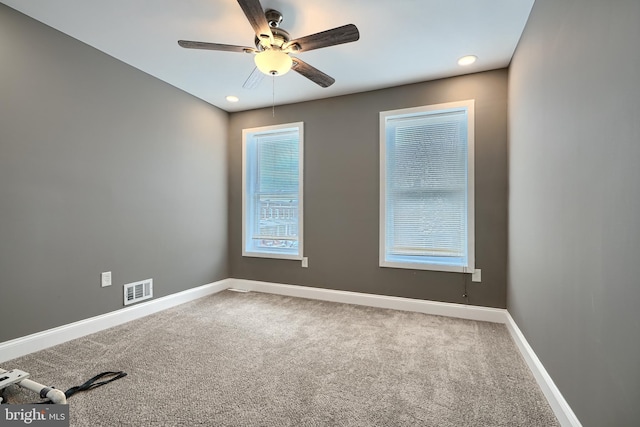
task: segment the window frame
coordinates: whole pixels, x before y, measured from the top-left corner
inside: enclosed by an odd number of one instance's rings
[[[380,112],[380,125],[379,129],[380,135],[380,188],[379,211],[380,216],[379,223],[379,266],[383,267],[407,269],[437,271],[467,273],[473,273],[475,269],[475,214],[474,168],[475,126],[475,100],[467,100],[385,111]],[[466,110],[467,118],[467,246],[467,265],[455,265],[430,262],[415,262],[387,260],[386,235],[386,225],[387,207],[386,203],[387,189],[387,120],[391,118],[418,116],[434,114],[458,110]],[[423,256],[433,261],[434,257]]]
[[[296,122],[283,124],[242,129],[242,256],[264,258],[294,260],[302,260],[304,253],[303,237],[304,223],[304,209],[303,205],[304,187],[304,122]],[[294,129],[297,129],[298,133],[298,249],[297,254],[258,251],[248,245],[249,232],[247,223],[250,206],[249,206],[247,190],[249,186],[248,177],[249,170],[248,166],[248,144],[255,140],[256,136],[273,133],[281,132]]]

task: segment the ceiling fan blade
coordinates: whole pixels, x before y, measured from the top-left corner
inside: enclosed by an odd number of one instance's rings
[[[292,70],[297,72],[303,76],[309,79],[320,86],[326,88],[332,85],[336,81],[333,78],[301,60],[297,58],[292,58],[293,60]]]
[[[283,49],[291,47],[294,52],[299,52],[322,48],[356,41],[359,39],[359,32],[356,26],[352,24],[342,26],[293,40],[284,45]]]
[[[248,89],[253,89],[257,87],[261,82],[264,78],[265,74],[260,71],[256,66],[254,69],[247,79],[243,85],[243,88]]]
[[[255,52],[255,48],[239,46],[223,44],[203,42],[193,41],[179,40],[178,43],[181,47],[186,48],[195,49],[214,50],[219,51],[238,52],[242,53],[244,52],[248,53]]]
[[[244,13],[251,25],[257,37],[261,40],[268,38],[272,45],[273,41],[273,35],[263,9],[259,1],[260,0],[237,0]]]

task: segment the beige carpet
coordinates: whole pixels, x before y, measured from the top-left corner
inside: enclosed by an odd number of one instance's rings
[[[70,397],[71,426],[439,426],[558,426],[556,419],[512,341],[504,325],[264,294],[227,291],[2,364],[5,369],[17,368],[30,372],[34,380],[66,390],[101,372],[124,370],[128,376],[105,386]],[[37,401],[34,394],[12,387],[8,392],[9,404]]]

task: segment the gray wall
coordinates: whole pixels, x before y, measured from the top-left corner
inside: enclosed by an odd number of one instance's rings
[[[228,277],[227,260],[227,187],[226,154],[228,115],[224,112],[0,4],[0,301],[0,342],[122,308],[122,284],[153,277],[155,297],[159,297]],[[100,272],[113,271],[113,287],[100,289]]]
[[[640,218],[640,8],[639,0],[595,1],[537,0],[510,69],[510,192],[508,309],[579,419],[586,426],[630,426],[640,424]]]
[[[230,270],[232,277],[344,290],[452,302],[465,302],[462,296],[466,280],[469,284],[469,303],[483,306],[506,307],[507,185],[507,70],[498,70],[490,72],[304,103],[276,107],[274,118],[270,108],[231,114],[229,130],[229,243]],[[464,274],[383,268],[378,267],[379,131],[379,111],[454,101],[476,99],[476,250],[477,268],[482,269],[482,283],[472,283],[469,276]],[[305,231],[305,256],[309,256],[309,268],[304,268],[296,261],[241,257],[241,226],[241,130],[246,128],[298,121],[305,122]]]

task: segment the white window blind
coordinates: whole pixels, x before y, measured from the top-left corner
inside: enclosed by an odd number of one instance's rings
[[[473,267],[473,101],[385,112],[381,113],[381,266],[467,272]]]
[[[243,255],[278,258],[301,259],[302,252],[302,123],[243,130]]]

